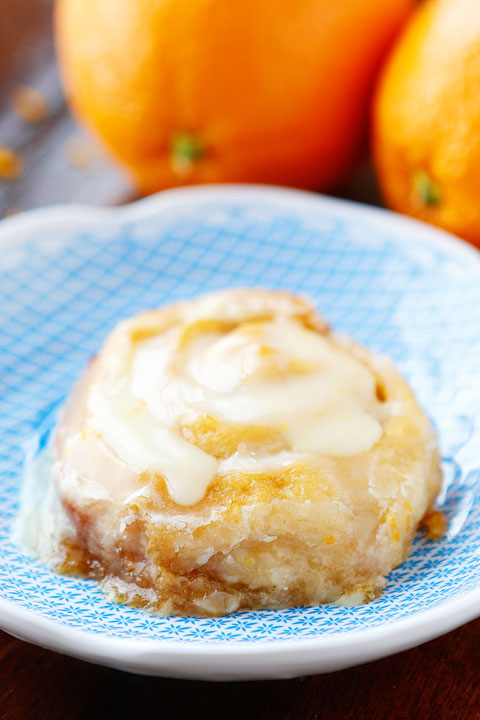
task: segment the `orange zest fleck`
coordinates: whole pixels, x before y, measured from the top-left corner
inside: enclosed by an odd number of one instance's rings
[[[47,101],[40,92],[33,88],[28,86],[20,86],[13,91],[10,100],[11,106],[18,116],[24,120],[31,123],[37,123],[43,120],[48,114],[49,109]]]
[[[13,180],[20,176],[23,170],[23,161],[20,155],[5,146],[0,145],[0,180]]]

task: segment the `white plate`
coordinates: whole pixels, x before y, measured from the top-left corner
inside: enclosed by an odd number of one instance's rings
[[[135,672],[201,679],[278,678],[337,670],[416,645],[480,615],[480,372],[480,264],[478,252],[458,240],[422,224],[377,209],[289,190],[248,186],[219,186],[168,191],[125,208],[108,209],[72,206],[35,211],[1,222],[0,233],[0,627],[21,638],[88,660]],[[243,285],[284,287],[311,295],[331,324],[373,349],[390,355],[411,383],[439,431],[445,478],[439,502],[449,518],[449,535],[437,544],[418,536],[408,561],[391,573],[384,595],[367,605],[354,608],[324,607],[240,613],[220,619],[164,618],[107,602],[94,582],[56,575],[26,554],[11,541],[11,530],[17,509],[25,445],[44,442],[51,425],[52,411],[62,401],[86,362],[118,320],[137,311],[217,288]]]

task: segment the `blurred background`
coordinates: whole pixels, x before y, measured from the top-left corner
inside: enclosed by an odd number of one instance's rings
[[[141,195],[127,175],[108,156],[97,141],[77,124],[68,108],[61,85],[59,70],[54,50],[53,21],[54,0],[2,0],[2,11],[0,15],[0,41],[3,49],[0,60],[0,218],[35,207],[66,202],[84,202],[96,204],[120,204],[137,198]],[[371,163],[365,153],[352,172],[334,187],[333,194],[371,203],[380,203]]]
[[[3,0],[0,15],[0,41],[2,49],[0,56],[0,215],[4,216],[27,209],[63,202],[84,202],[98,204],[116,204],[130,200],[136,194],[130,182],[104,155],[97,143],[82,132],[68,111],[61,86],[54,50],[52,17],[54,0]]]
[[[480,2],[476,0],[281,0],[164,0],[3,0],[0,23],[0,218],[35,207],[66,202],[120,204],[168,187],[208,182],[255,182],[293,186],[386,206],[444,228],[480,246]]]

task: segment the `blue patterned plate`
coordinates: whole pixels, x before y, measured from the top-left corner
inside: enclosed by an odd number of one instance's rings
[[[142,673],[206,679],[285,677],[339,669],[418,644],[480,615],[480,263],[477,251],[434,229],[387,212],[289,190],[242,186],[172,190],[124,208],[100,209],[73,206],[35,211],[3,221],[0,233],[0,625],[15,636],[92,661]],[[17,508],[26,445],[43,430],[86,362],[118,320],[141,310],[222,287],[260,285],[296,290],[311,296],[332,325],[378,352],[390,355],[410,382],[440,433],[445,481],[438,503],[449,518],[448,536],[436,544],[418,536],[408,561],[392,572],[382,597],[362,607],[326,607],[240,613],[220,619],[166,618],[107,602],[94,582],[58,576],[27,555],[13,543],[11,531]]]

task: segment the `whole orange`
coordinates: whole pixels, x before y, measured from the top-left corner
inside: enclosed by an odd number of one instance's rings
[[[353,162],[361,144],[370,91],[378,65],[392,37],[413,6],[412,0],[58,0],[56,11],[57,46],[66,93],[77,116],[98,136],[119,162],[127,168],[142,191],[148,192],[183,183],[230,181],[268,182],[314,188],[327,188],[340,179]]]
[[[373,145],[379,180],[386,202],[394,209],[440,226],[480,246],[480,0],[428,0],[416,11],[396,45],[383,73],[374,104]]]

